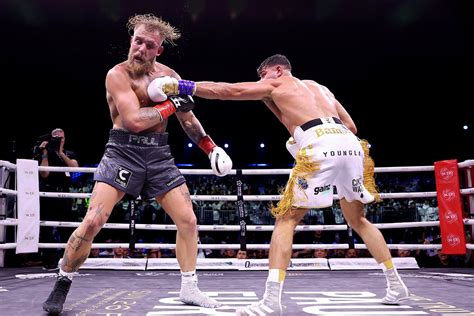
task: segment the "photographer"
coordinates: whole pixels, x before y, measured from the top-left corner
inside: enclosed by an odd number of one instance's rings
[[[43,141],[39,146],[39,151],[41,154],[40,166],[54,166],[75,167],[79,166],[76,158],[76,154],[72,151],[64,150],[65,138],[65,134],[63,130],[58,127],[51,132],[51,137]],[[66,189],[69,188],[70,181],[70,176],[69,172],[61,173],[51,173],[47,171],[41,171],[40,174],[43,179],[49,179],[45,182],[51,185],[56,186],[63,189],[66,181],[68,185]],[[58,178],[54,175],[58,175]],[[64,190],[60,191],[64,193]]]
[[[62,129],[56,128],[50,134],[40,137],[38,144],[34,150],[34,156],[39,162],[41,166],[78,167],[79,165],[76,159],[76,155],[73,151],[65,150],[65,134]],[[71,218],[72,203],[72,199],[68,198],[51,198],[41,197],[40,202],[41,220],[62,221],[77,221],[77,218]],[[72,181],[70,172],[58,172],[40,171],[40,191],[47,192],[69,192]],[[40,233],[40,237],[43,242],[54,243],[65,243],[70,233],[63,228],[51,227],[41,227]],[[41,253],[44,268],[48,270],[53,269],[57,269],[58,258],[62,255],[62,249],[42,249]]]

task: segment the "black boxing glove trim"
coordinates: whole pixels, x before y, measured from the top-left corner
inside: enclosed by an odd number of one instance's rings
[[[177,111],[184,112],[188,112],[194,109],[195,104],[193,99],[191,96],[185,95],[179,95],[175,96],[169,96],[169,100],[173,103]]]
[[[220,171],[218,162],[219,158],[219,153],[216,153],[215,159],[214,161],[215,167],[218,173],[221,173],[221,171]]]

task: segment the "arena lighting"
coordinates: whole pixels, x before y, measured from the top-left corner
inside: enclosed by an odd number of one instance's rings
[[[177,163],[176,166],[181,167],[192,167],[195,165],[191,163]]]
[[[229,148],[229,144],[227,143],[225,143],[224,146],[225,148]]]
[[[263,143],[261,143],[260,146],[260,148],[263,148],[261,149],[265,148],[265,144]]]
[[[190,148],[194,147],[193,146],[193,144],[192,143],[188,143],[187,147]]]
[[[464,130],[468,130],[469,126],[468,128],[468,125],[464,125],[463,128]]]

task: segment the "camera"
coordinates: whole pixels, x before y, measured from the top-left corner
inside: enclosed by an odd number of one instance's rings
[[[35,145],[33,149],[33,154],[35,158],[35,159],[39,157],[40,156],[42,152],[42,148],[40,148],[41,143],[45,141],[47,141],[48,142],[45,148],[49,151],[59,151],[60,145],[62,138],[63,137],[54,137],[50,135],[52,134],[46,134],[39,137],[38,138]]]
[[[50,138],[46,146],[46,149],[49,151],[58,151],[60,147],[60,142],[61,144],[62,137],[50,137]]]

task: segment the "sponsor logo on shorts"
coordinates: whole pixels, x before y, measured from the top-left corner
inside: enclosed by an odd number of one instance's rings
[[[118,167],[118,169],[115,177],[114,182],[118,184],[122,187],[125,188],[128,186],[131,176],[133,173],[129,170],[126,169],[122,167]]]
[[[183,178],[185,177],[183,175],[179,175],[179,176],[173,179],[167,183],[165,184],[169,187],[171,186],[178,181]]]
[[[308,184],[306,179],[299,177],[298,176],[297,181],[298,186],[299,186],[304,190],[306,190],[308,188]]]
[[[326,128],[322,127],[316,128],[315,131],[317,137],[320,137],[324,135],[339,134],[347,134],[352,132],[341,126],[340,128],[338,127],[328,128],[327,126]]]
[[[362,191],[363,180],[362,177],[357,177],[359,178],[352,179],[352,188],[353,192],[357,193],[361,193]]]
[[[327,184],[328,185],[324,185],[319,187],[315,187],[314,190],[314,195],[318,195],[319,193],[323,193],[322,194],[326,192],[330,192],[329,191],[331,187],[331,185]]]
[[[338,150],[334,151],[329,151],[323,152],[325,158],[326,157],[345,156],[363,156],[363,155],[362,151],[358,150]]]

